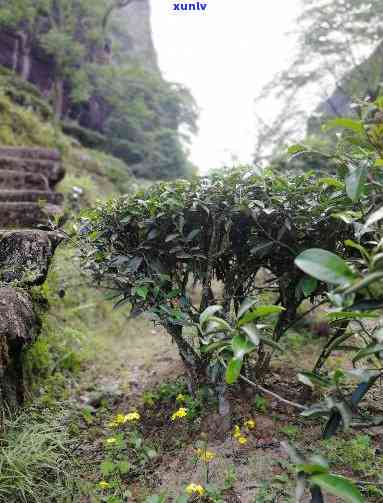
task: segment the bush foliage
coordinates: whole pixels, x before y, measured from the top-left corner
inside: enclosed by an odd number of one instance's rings
[[[332,120],[327,129],[342,130],[336,150],[332,155],[322,154],[338,172],[333,177],[311,172],[296,176],[280,176],[269,169],[261,173],[248,167],[213,173],[210,177],[157,185],[133,195],[99,206],[85,215],[82,228],[84,262],[96,282],[109,288],[119,304],[130,304],[133,313],[150,312],[156,322],[164,325],[176,342],[189,374],[194,379],[217,380],[226,367],[226,380],[230,385],[240,378],[244,363],[256,354],[256,374],[258,378],[266,371],[273,351],[282,349],[277,343],[285,333],[302,315],[297,315],[297,308],[308,298],[313,303],[308,313],[326,304],[331,331],[312,372],[301,372],[298,377],[306,386],[321,388],[326,400],[309,407],[298,404],[306,418],[321,415],[329,419],[324,432],[326,438],[334,434],[342,423],[346,430],[353,421],[359,404],[381,375],[382,335],[378,324],[367,330],[363,320],[374,318],[376,310],[382,308],[382,237],[380,223],[383,219],[382,200],[382,124],[372,117],[380,117],[383,101],[379,99],[373,104],[361,104],[359,120],[343,119]],[[356,488],[334,476],[318,464],[315,474],[302,468],[300,482],[312,487],[313,501],[318,501],[322,490],[345,497],[347,501],[362,501]],[[331,370],[323,364],[336,351],[343,351],[350,359],[351,367]],[[320,155],[301,145],[294,145],[289,150],[290,157]],[[277,292],[273,305],[263,305],[260,293],[269,287]],[[196,303],[188,288],[191,284],[200,284],[202,293],[200,302]],[[256,280],[260,270],[269,272],[268,280],[261,288]],[[351,321],[361,327],[361,331],[346,330]],[[291,448],[287,448],[292,458],[304,460]],[[355,392],[349,393],[351,383],[356,383]]]

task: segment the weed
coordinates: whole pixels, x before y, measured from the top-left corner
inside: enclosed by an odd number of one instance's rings
[[[293,425],[286,425],[284,426],[279,428],[279,431],[283,434],[287,436],[290,440],[294,440],[298,437],[300,430],[297,426]]]
[[[0,445],[0,501],[47,503],[53,501],[64,501],[64,495],[68,493],[71,482],[68,470],[68,452],[69,442],[66,432],[59,423],[59,419],[47,412],[43,414],[33,409],[26,411],[16,419],[9,419],[6,424],[7,432]]]
[[[236,469],[235,465],[230,465],[227,470],[225,478],[224,483],[225,490],[232,489],[237,479],[237,476]]]
[[[349,440],[341,439],[336,439],[323,442],[326,456],[331,463],[349,467],[353,471],[365,477],[374,476],[379,474],[383,465],[382,459],[376,456],[376,450],[372,445],[370,436],[366,435],[358,435]]]
[[[257,394],[255,397],[254,402],[255,409],[260,412],[263,413],[267,412],[268,402],[265,398]]]

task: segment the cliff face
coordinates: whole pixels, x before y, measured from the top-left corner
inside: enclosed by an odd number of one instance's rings
[[[150,0],[137,0],[116,13],[110,27],[111,34],[112,58],[110,56],[110,47],[105,47],[105,55],[99,55],[101,64],[106,64],[111,60],[111,64],[128,64],[138,61],[144,68],[158,72],[157,59],[152,37],[151,24]],[[43,95],[48,99],[54,95],[54,74],[55,68],[54,61],[38,46],[30,46],[21,32],[2,29],[0,33],[0,64],[37,86]],[[80,124],[86,127],[98,130],[102,129],[102,124],[107,112],[102,101],[94,97],[79,111],[78,105],[73,111],[69,96],[69,88],[65,85],[63,100],[63,116],[76,116],[79,120]],[[113,47],[116,52],[113,56]]]
[[[138,2],[134,2],[120,12],[119,19],[115,22],[114,34],[116,41],[121,47],[121,56],[117,58],[117,62],[127,63],[128,60],[137,61],[143,66],[148,69],[158,71],[158,64],[157,57],[153,41],[151,23],[151,13],[150,0],[142,0]]]

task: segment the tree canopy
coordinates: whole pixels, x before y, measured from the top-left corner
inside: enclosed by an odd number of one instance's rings
[[[378,95],[382,76],[383,48],[383,4],[378,0],[302,0],[302,11],[296,22],[297,28],[294,33],[297,38],[297,50],[289,66],[276,75],[259,96],[260,100],[272,95],[280,100],[280,112],[274,122],[268,125],[259,120],[259,135],[257,144],[258,158],[262,157],[262,151],[270,155],[271,145],[282,145],[305,134],[305,124],[313,112],[308,102],[328,102],[328,106],[318,108],[317,113],[326,116],[342,116],[353,111],[348,107],[353,99],[362,99],[370,95],[374,100]]]

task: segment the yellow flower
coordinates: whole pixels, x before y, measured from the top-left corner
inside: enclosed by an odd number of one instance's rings
[[[132,422],[137,421],[139,421],[141,417],[139,413],[137,412],[131,412],[125,416],[126,421]]]
[[[208,463],[213,460],[216,456],[216,455],[214,452],[199,448],[197,450],[198,457],[205,462]]]
[[[177,398],[176,396],[176,401],[182,402],[186,400],[186,396],[183,394],[178,394]]]
[[[186,408],[182,407],[178,409],[179,410],[172,414],[171,419],[173,421],[178,420],[176,419],[182,418],[186,416],[187,416],[188,411]]]
[[[98,485],[100,489],[104,490],[109,488],[110,486],[110,484],[108,482],[104,481],[100,481]]]
[[[233,432],[233,437],[237,439],[238,438],[241,436],[241,431],[239,426],[235,424]]]
[[[252,419],[247,420],[244,424],[246,428],[247,427],[250,430],[254,429],[256,426],[256,422]]]
[[[247,443],[247,438],[241,435],[242,436],[239,436],[237,440],[238,440],[239,444],[243,445]]]
[[[117,439],[113,437],[106,439],[106,443],[110,445],[112,445],[116,443],[117,441]]]
[[[186,493],[190,496],[194,495],[203,496],[203,495],[205,492],[204,488],[200,485],[198,485],[191,483],[186,488]]]
[[[113,428],[122,425],[126,424],[128,422],[138,421],[141,417],[139,413],[137,412],[133,412],[126,415],[120,414],[117,415],[112,422],[110,422],[108,426]]]

